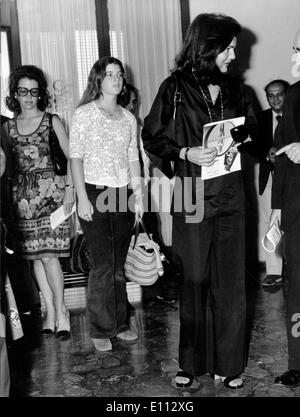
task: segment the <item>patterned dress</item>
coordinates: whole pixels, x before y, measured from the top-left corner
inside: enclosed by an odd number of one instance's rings
[[[38,128],[31,134],[23,135],[18,132],[16,118],[8,121],[10,142],[12,152],[14,172],[13,189],[13,200],[18,222],[18,234],[22,257],[32,260],[48,257],[69,257],[70,233],[69,219],[65,221],[53,231],[50,225],[50,214],[62,205],[65,186],[64,177],[55,175],[51,160],[48,140],[49,130],[49,113],[45,112]]]

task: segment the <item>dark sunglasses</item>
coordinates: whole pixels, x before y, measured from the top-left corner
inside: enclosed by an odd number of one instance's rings
[[[20,96],[25,97],[30,91],[31,96],[36,97],[38,97],[39,93],[39,88],[34,88],[30,89],[30,90],[24,87],[18,87],[17,90],[17,94]]]

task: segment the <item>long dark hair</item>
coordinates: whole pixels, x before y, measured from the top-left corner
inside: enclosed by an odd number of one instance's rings
[[[117,64],[120,68],[121,72],[125,73],[124,68],[122,63],[119,59],[110,56],[106,56],[96,61],[93,66],[89,74],[88,79],[87,86],[81,98],[77,107],[79,107],[92,101],[98,99],[101,95],[101,84],[105,76],[106,71],[106,67],[110,64]],[[124,77],[123,82],[123,87],[120,95],[124,94],[126,90],[126,82]]]
[[[31,80],[35,80],[38,84],[39,92],[39,97],[37,102],[37,106],[39,110],[44,111],[49,104],[50,100],[49,93],[47,87],[47,83],[45,75],[41,69],[33,65],[24,65],[17,68],[10,74],[9,79],[9,96],[6,97],[6,104],[9,110],[13,112],[18,114],[22,111],[19,102],[15,97],[17,90],[19,82],[22,78],[27,78]]]
[[[187,31],[182,48],[175,60],[175,66],[174,70],[178,69],[182,69],[188,66],[196,70],[198,81],[206,84],[218,82],[222,78],[222,74],[217,66],[215,62],[217,55],[224,51],[230,44],[232,40],[241,30],[240,24],[232,17],[220,14],[212,14],[204,13],[197,16],[190,25]]]

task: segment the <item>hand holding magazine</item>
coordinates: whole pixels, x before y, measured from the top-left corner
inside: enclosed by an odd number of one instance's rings
[[[210,123],[204,125],[203,130],[203,148],[213,147],[217,147],[217,154],[216,158],[211,166],[202,166],[202,172],[201,176],[202,180],[213,178],[231,173],[236,171],[241,170],[241,164],[240,155],[238,151],[238,145],[233,139],[230,130],[245,123],[245,117],[239,117]]]

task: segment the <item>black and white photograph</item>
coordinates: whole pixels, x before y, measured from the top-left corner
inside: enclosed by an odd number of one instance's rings
[[[1,194],[0,359],[0,395],[17,406],[20,399],[89,399],[82,411],[93,404],[102,415],[144,415],[175,413],[201,415],[204,406],[221,410],[227,405],[233,412],[234,401],[250,398],[260,400],[300,398],[300,0],[0,0],[1,41],[0,56],[0,85],[1,134],[0,153]]]

